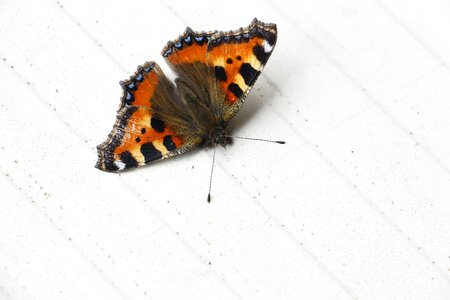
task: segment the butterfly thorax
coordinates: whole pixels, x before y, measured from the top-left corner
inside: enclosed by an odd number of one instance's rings
[[[230,135],[226,130],[227,123],[224,119],[223,113],[225,109],[225,94],[220,89],[216,82],[209,81],[201,83],[195,81],[196,76],[192,76],[188,78],[177,78],[175,81],[178,94],[183,104],[185,113],[189,116],[187,120],[192,129],[187,131],[187,136],[195,132],[197,136],[201,136],[205,145],[220,145],[224,147],[232,142]],[[197,64],[185,68],[185,71],[193,74],[197,71],[201,70],[208,72],[207,68]],[[168,111],[165,113],[170,116],[171,112]]]

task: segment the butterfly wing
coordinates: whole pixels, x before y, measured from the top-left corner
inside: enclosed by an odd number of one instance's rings
[[[186,152],[194,148],[202,142],[201,138],[188,134],[192,131],[190,125],[190,117],[186,112],[185,107],[175,92],[173,84],[167,79],[156,63],[150,62],[139,67],[135,74],[128,80],[120,83],[123,89],[123,95],[115,124],[106,141],[98,146],[98,161],[96,167],[104,171],[116,172],[148,164],[148,163]]]
[[[212,35],[208,43],[207,50],[207,64],[211,66],[214,70],[215,78],[218,84],[219,88],[212,100],[218,102],[213,106],[222,106],[223,110],[222,114],[225,122],[229,121],[236,113],[240,108],[249,92],[266,64],[274,48],[277,38],[277,29],[275,24],[265,23],[259,21],[255,18],[248,27],[228,32],[220,32]],[[224,93],[224,97],[219,96]]]
[[[167,62],[180,77],[180,80],[188,84],[177,84],[180,93],[185,100],[190,97],[183,97],[183,86],[188,86],[193,91],[187,92],[197,95],[195,103],[189,105],[193,111],[198,106],[209,109],[214,116],[214,120],[205,122],[207,125],[218,121],[226,123],[231,119],[240,108],[246,96],[257,79],[269,58],[275,45],[277,37],[277,29],[275,24],[267,24],[254,19],[248,27],[228,32],[196,32],[189,28],[176,40],[168,43],[162,52]],[[199,109],[200,112],[206,109]]]
[[[215,112],[218,117],[222,112],[211,107],[211,96],[215,89],[216,81],[213,68],[207,62],[207,52],[208,44],[212,37],[218,31],[202,32],[197,32],[188,27],[183,34],[173,41],[168,42],[162,51],[162,55],[166,60],[167,64],[176,72],[179,77],[176,81],[178,92],[187,104],[191,111],[193,116],[198,116],[203,120],[204,125],[214,121],[206,119],[212,116],[200,116],[199,113],[207,111]],[[201,128],[201,124],[198,124]]]

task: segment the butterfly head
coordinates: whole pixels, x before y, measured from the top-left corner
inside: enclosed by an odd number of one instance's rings
[[[218,145],[218,144],[225,148],[227,145],[232,143],[232,139],[231,137],[225,129],[221,129],[210,133],[209,137],[208,138],[211,144],[214,145]]]

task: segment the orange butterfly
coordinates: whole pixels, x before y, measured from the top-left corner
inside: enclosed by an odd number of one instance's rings
[[[209,144],[225,146],[231,142],[231,137],[226,130],[227,124],[240,108],[273,51],[277,37],[277,29],[275,24],[267,24],[254,19],[248,27],[226,32],[195,32],[189,28],[176,40],[168,43],[161,53],[167,62],[179,76],[175,81],[175,85],[168,80],[156,62],[148,62],[138,68],[135,74],[128,80],[120,83],[123,89],[123,95],[115,124],[106,141],[98,146],[98,160],[96,167],[103,171],[117,172],[141,166],[189,151],[200,145]]]

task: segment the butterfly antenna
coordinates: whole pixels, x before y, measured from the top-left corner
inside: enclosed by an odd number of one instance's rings
[[[212,182],[213,174],[215,163],[215,157],[217,145],[217,143],[214,148],[213,155],[212,165],[211,170],[210,176],[209,189],[207,200],[208,203],[212,202],[211,201],[211,192]]]
[[[245,137],[235,136],[228,136],[226,137],[241,139],[247,140],[260,141],[274,143],[283,144],[287,143],[284,141],[280,141],[264,139],[256,138]]]

